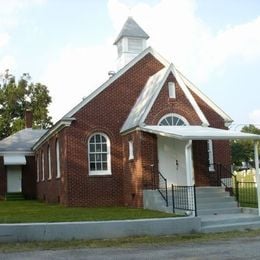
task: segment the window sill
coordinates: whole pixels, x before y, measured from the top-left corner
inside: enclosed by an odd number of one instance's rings
[[[95,172],[91,172],[90,170],[89,175],[90,176],[111,176],[112,174],[112,172],[110,171],[108,171],[104,172],[106,171],[98,172],[99,171]]]

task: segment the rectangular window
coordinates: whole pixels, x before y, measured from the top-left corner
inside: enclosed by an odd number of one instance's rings
[[[174,98],[175,100],[176,96],[176,92],[175,83],[173,82],[168,82],[168,86],[169,98]]]
[[[46,180],[45,179],[45,164],[44,166],[45,162],[44,158],[44,154],[42,151],[42,181]]]
[[[48,149],[48,179],[51,179],[52,177],[52,173],[51,170],[52,172],[51,165],[51,155],[50,146]]]
[[[60,147],[58,139],[56,142],[56,178],[60,178],[61,175],[60,170]]]
[[[129,146],[128,145],[129,149],[129,160],[133,160],[134,158],[133,143],[132,139],[131,141],[128,142]]]
[[[36,160],[37,166],[37,182],[41,181],[40,180],[40,158],[38,154],[37,158],[37,162]]]
[[[208,140],[208,157],[209,167],[209,171],[211,171],[211,172],[215,171],[214,164],[214,159],[213,148],[213,144],[212,140]]]

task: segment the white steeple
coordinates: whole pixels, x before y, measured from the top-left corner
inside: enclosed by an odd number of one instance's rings
[[[128,63],[139,54],[146,48],[146,42],[149,37],[143,29],[136,23],[132,17],[128,17],[128,18],[119,34],[114,43],[117,46],[118,52],[117,68],[118,70],[125,66]]]

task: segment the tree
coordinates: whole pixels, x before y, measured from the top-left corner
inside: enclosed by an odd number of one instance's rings
[[[46,86],[40,83],[35,83],[31,82],[31,76],[27,73],[23,74],[17,82],[15,78],[7,69],[0,77],[1,81],[0,82],[0,140],[8,136],[13,133],[18,131],[24,128],[25,124],[25,111],[29,109],[32,111],[33,119],[33,128],[49,128],[52,124],[51,118],[48,114],[48,107],[51,102],[51,98],[48,90]]]
[[[248,164],[254,161],[254,145],[253,141],[249,140],[235,140],[231,142],[232,158],[232,162],[237,166],[241,166],[242,164],[242,162],[246,162]],[[245,126],[243,127],[241,131],[241,132],[248,133],[256,134],[260,134],[260,129],[251,124],[247,126]]]

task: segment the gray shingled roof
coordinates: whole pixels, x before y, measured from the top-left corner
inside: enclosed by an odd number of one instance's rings
[[[119,34],[114,43],[115,44],[123,37],[132,37],[148,39],[149,37],[149,36],[135,21],[132,17],[128,17],[128,18]]]
[[[33,146],[39,139],[47,130],[37,129],[26,128],[26,129],[21,130],[10,136],[0,141],[0,152],[7,152],[26,151],[31,151]]]

